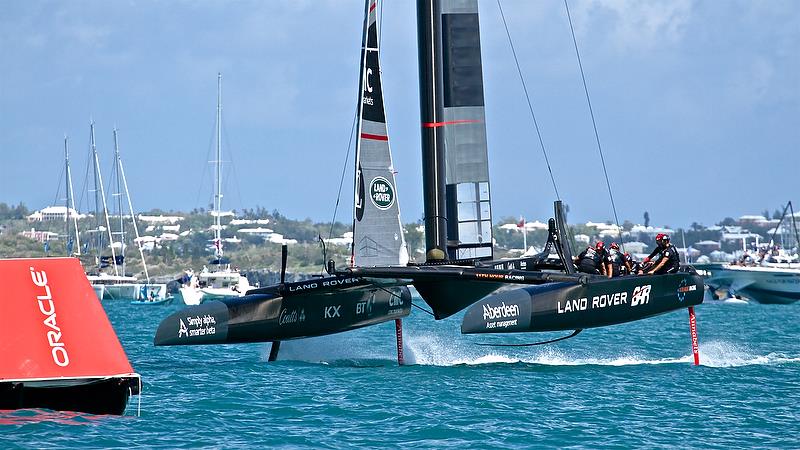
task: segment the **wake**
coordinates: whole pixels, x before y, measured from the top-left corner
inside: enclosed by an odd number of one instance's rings
[[[685,355],[674,357],[656,358],[634,352],[607,356],[598,356],[565,351],[553,346],[535,349],[490,349],[475,346],[467,342],[455,340],[450,337],[432,334],[406,335],[404,351],[406,365],[432,366],[471,366],[501,364],[511,364],[553,366],[609,366],[613,367],[676,364],[692,365],[693,357],[688,349]],[[344,334],[284,342],[280,354],[279,361],[297,361],[338,366],[367,367],[396,365],[396,348],[384,342],[378,346],[370,339],[362,339]],[[730,368],[760,365],[800,364],[800,357],[775,352],[764,355],[755,354],[742,344],[723,341],[710,341],[700,343],[700,358],[701,366],[716,368]],[[262,351],[262,358],[266,361],[270,346],[266,344]]]

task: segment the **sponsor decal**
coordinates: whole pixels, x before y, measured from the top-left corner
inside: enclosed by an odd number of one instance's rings
[[[282,326],[282,325],[300,323],[305,321],[305,313],[303,308],[298,311],[297,309],[288,310],[290,309],[282,309],[279,315],[279,325]]]
[[[362,100],[363,103],[370,106],[374,105],[374,101],[372,97],[366,94],[368,93],[370,94],[374,91],[371,82],[371,78],[373,74],[373,68],[367,68],[365,72],[364,79],[364,84],[363,89],[365,93]]]
[[[512,281],[524,281],[524,276],[520,275],[501,274],[485,273],[476,273],[475,276],[479,279],[501,280]]]
[[[387,311],[387,315],[392,316],[397,315],[401,315],[403,312],[404,303],[402,297],[396,295],[392,295],[388,301],[388,305],[390,309]]]
[[[346,286],[356,284],[362,280],[359,278],[352,277],[350,278],[335,278],[318,281],[308,282],[296,285],[288,285],[288,292],[300,292],[319,288],[320,287],[327,287]]]
[[[178,337],[196,337],[216,334],[216,318],[212,315],[207,314],[203,316],[186,316],[186,322],[179,318],[179,324]]]
[[[695,284],[689,285],[685,278],[680,283],[677,291],[678,293],[678,300],[682,303],[684,300],[687,292],[696,291],[697,288]]]
[[[338,305],[334,306],[326,306],[324,309],[324,318],[326,319],[335,318],[339,318],[341,317],[340,312],[341,305]]]
[[[369,191],[370,198],[376,207],[381,210],[388,210],[394,203],[395,196],[393,188],[390,182],[386,178],[378,176],[371,181]]]
[[[563,302],[559,300],[557,303],[557,314],[571,313],[578,311],[585,311],[589,309],[600,309],[625,305],[628,305],[628,292],[623,292],[612,293],[596,295],[590,298],[586,297],[574,299],[568,299]],[[649,298],[649,291],[650,285],[642,286],[636,288],[635,293],[642,288],[646,287],[647,291],[643,294]],[[629,306],[635,306],[641,303],[634,303],[633,300]],[[646,303],[646,299],[643,301]]]
[[[369,300],[356,303],[356,315],[368,314],[367,315],[371,314],[374,301],[374,298],[367,299]]]
[[[585,298],[565,300],[563,307],[561,301],[557,301],[557,310],[558,314],[566,313],[576,311],[581,311],[586,310],[589,304],[588,302],[588,298],[584,297]]]
[[[357,192],[356,190],[355,210],[356,220],[361,221],[363,217],[364,209],[364,182],[362,174],[360,163],[356,175],[357,182],[356,180]]]
[[[514,302],[508,304],[502,301],[498,304],[481,304],[482,310],[474,311],[479,314],[482,312],[482,318],[485,324],[485,329],[499,330],[500,329],[523,329],[529,325],[530,321],[530,301]]]
[[[289,285],[288,289],[290,292],[294,292],[303,291],[316,288],[320,285],[316,282],[310,282],[312,283],[307,283],[299,285],[293,286]]]
[[[67,367],[70,361],[68,353],[62,338],[62,332],[56,321],[56,311],[55,304],[52,297],[50,288],[48,284],[46,272],[44,271],[36,272],[33,267],[29,267],[33,284],[42,290],[43,295],[36,295],[39,310],[44,317],[43,324],[49,328],[45,335],[48,343],[51,349],[51,355],[55,364],[61,367]]]
[[[631,306],[643,305],[648,303],[652,286],[650,285],[644,285],[642,286],[637,286],[633,292],[631,302]]]
[[[342,279],[338,279],[322,280],[322,286],[334,286],[351,285],[360,281],[360,278],[346,278]]]
[[[519,306],[515,304],[507,305],[503,301],[501,305],[494,307],[484,304],[483,307],[483,316],[484,320],[491,320],[514,317],[518,317],[520,313]]]
[[[627,304],[628,296],[628,292],[616,292],[616,293],[596,295],[591,297],[591,300],[587,297],[575,299],[569,299],[563,302],[557,301],[557,313],[560,314],[580,311],[584,311],[588,309],[599,309]]]

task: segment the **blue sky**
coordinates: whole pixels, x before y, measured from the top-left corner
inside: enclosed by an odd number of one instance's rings
[[[294,218],[331,219],[355,106],[363,8],[362,1],[63,1],[0,2],[0,200],[39,208],[54,202],[62,159],[63,134],[70,135],[76,191],[82,185],[88,145],[88,121],[94,118],[105,171],[111,163],[113,125],[119,127],[121,149],[136,209],[190,210],[210,203],[209,159],[215,112],[216,72],[223,72],[224,121],[228,166],[225,205],[230,208],[262,206]],[[723,217],[774,210],[790,199],[800,204],[800,1],[608,1],[570,0],[573,18],[620,219],[640,220],[646,209],[656,225],[684,226],[696,221],[708,225]],[[571,208],[570,221],[613,219],[563,4],[560,0],[502,1],[561,195]],[[494,216],[549,217],[554,197],[495,1],[481,1],[481,26]],[[389,1],[384,5],[382,55],[384,89],[403,220],[409,222],[422,217],[415,13],[413,1]],[[349,174],[338,218],[351,216]]]

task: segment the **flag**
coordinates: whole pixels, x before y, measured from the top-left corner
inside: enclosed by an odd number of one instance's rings
[[[525,227],[525,221],[524,217],[521,216],[519,222],[517,223],[517,227],[521,229]]]

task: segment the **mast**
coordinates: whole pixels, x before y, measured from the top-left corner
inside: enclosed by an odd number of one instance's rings
[[[122,274],[125,275],[126,271],[126,262],[124,257],[125,249],[123,210],[122,201],[121,177],[119,172],[121,168],[120,161],[121,161],[119,151],[117,136],[117,131],[116,126],[113,129],[114,144],[115,152],[115,161],[114,170],[116,185],[116,193],[112,196],[115,196],[117,200],[117,208],[119,223],[119,231],[118,233],[120,238],[122,261]]]
[[[115,275],[119,275],[116,263],[116,255],[113,244],[113,239],[111,230],[102,178],[99,165],[99,158],[96,148],[94,126],[94,121],[90,122],[91,138],[91,148],[94,167],[95,193],[95,213],[100,214],[100,206],[102,203],[102,213],[105,219],[106,229],[109,239],[112,256],[111,259],[114,269]],[[96,216],[96,221],[97,227],[96,231],[97,237],[98,269],[101,269],[102,237],[100,230],[100,218]]]
[[[72,230],[70,222],[70,214],[71,210],[75,210],[74,195],[69,158],[68,138],[65,134],[64,140],[66,185],[66,199],[65,203],[66,209],[66,217],[65,215],[67,243],[66,244],[67,256],[71,256],[74,252],[71,250],[75,247],[70,248],[72,236],[71,237]],[[73,254],[80,255],[80,240],[78,232],[77,216],[73,218],[73,222],[75,241],[74,245],[77,245],[77,251]]]
[[[216,191],[214,203],[215,221],[215,236],[214,240],[215,250],[215,255],[218,260],[222,257],[223,253],[222,249],[221,232],[221,220],[220,216],[221,210],[222,194],[221,190],[222,180],[221,168],[222,160],[221,139],[222,87],[221,83],[222,77],[221,73],[218,73],[217,106],[217,115],[216,120],[217,124],[216,137],[216,158],[215,183]]]
[[[438,20],[440,13],[440,5],[438,0],[418,0],[417,5],[417,21],[420,101],[424,210],[424,219],[426,242],[426,261],[433,261],[447,259],[446,242],[447,222],[445,198],[445,159],[444,134],[440,127],[443,122],[443,111],[441,97],[441,63],[440,24]]]
[[[117,130],[115,127],[114,132],[115,145],[117,162],[120,177],[121,177],[123,186],[129,209],[136,238],[137,245],[141,259],[145,276],[147,283],[150,283],[149,275],[145,259],[138,229],[130,195],[119,150],[117,143]]]

